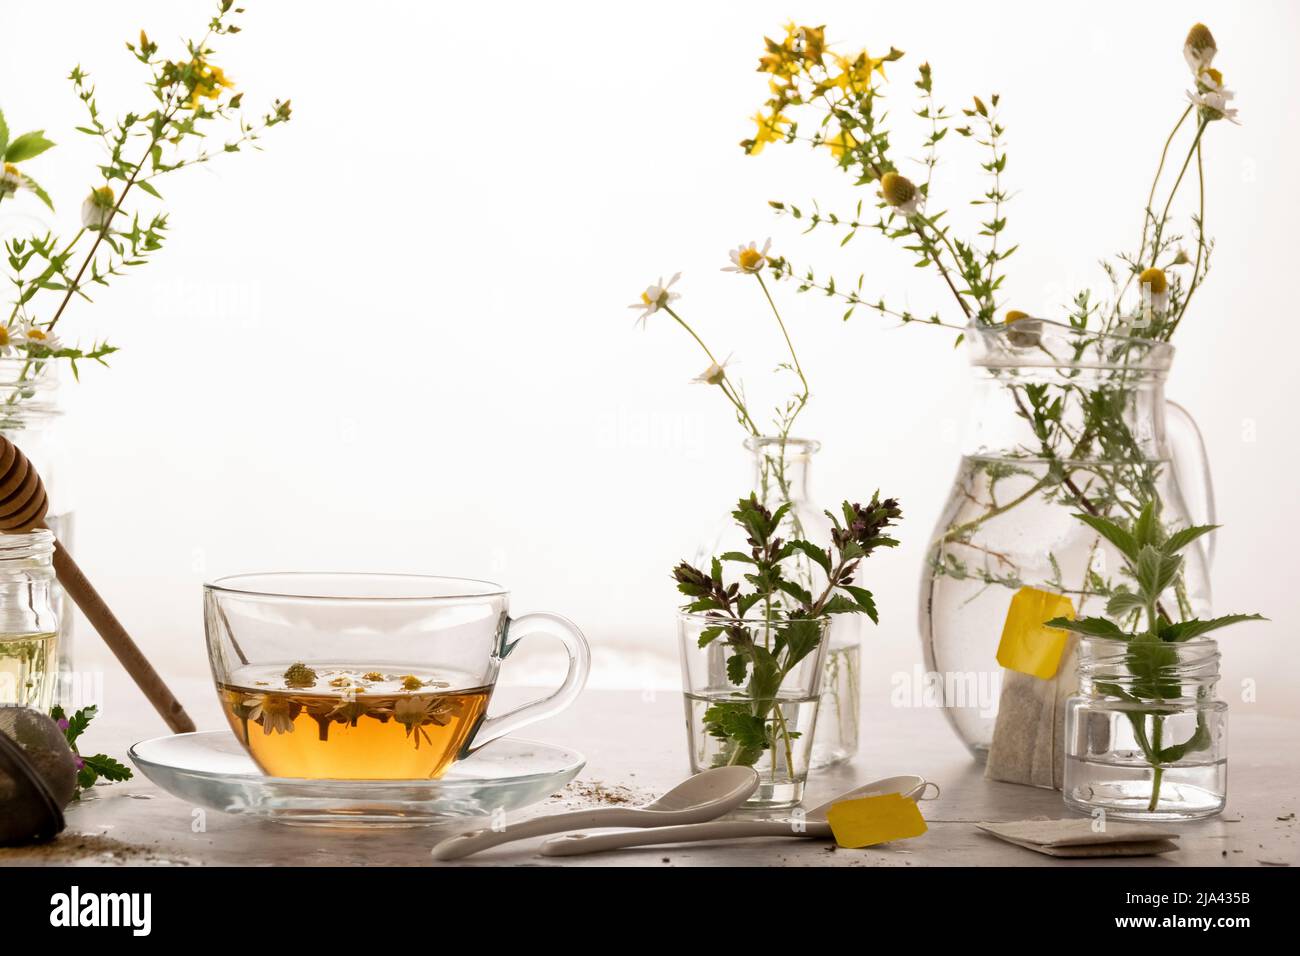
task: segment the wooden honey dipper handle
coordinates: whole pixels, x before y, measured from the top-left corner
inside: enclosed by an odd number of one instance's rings
[[[53,561],[57,578],[107,644],[124,668],[174,733],[193,733],[197,729],[181,704],[61,543],[56,540]]]
[[[182,706],[123,626],[62,545],[56,540],[53,564],[59,581],[169,727],[176,733],[193,732],[196,728]],[[22,533],[47,526],[44,520],[48,505],[48,499],[39,475],[20,450],[4,437],[0,435],[0,533]]]

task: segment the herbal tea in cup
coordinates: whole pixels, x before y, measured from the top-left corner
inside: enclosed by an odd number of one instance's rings
[[[276,573],[227,577],[205,586],[205,619],[209,656],[223,711],[235,734],[264,773],[280,777],[347,779],[426,779],[439,777],[455,761],[495,738],[563,709],[578,695],[586,679],[590,655],[583,635],[565,619],[544,613],[510,619],[507,591],[487,582],[417,575]],[[501,663],[525,633],[545,633],[560,639],[569,656],[569,671],[557,692],[497,717],[485,716]]]

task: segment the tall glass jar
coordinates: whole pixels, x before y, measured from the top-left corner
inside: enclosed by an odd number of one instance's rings
[[[1227,704],[1216,698],[1220,654],[1215,640],[1204,638],[1178,643],[1083,638],[1078,644],[1079,693],[1066,703],[1066,755],[1063,793],[1067,806],[1090,813],[1100,810],[1115,818],[1163,821],[1201,818],[1221,812],[1226,800]]]
[[[1159,504],[1162,523],[1169,529],[1214,521],[1205,449],[1187,412],[1165,399],[1164,387],[1175,349],[1168,343],[1085,331],[1044,320],[1025,319],[1008,326],[968,329],[967,343],[977,375],[964,454],[948,502],[936,526],[921,579],[919,621],[925,660],[952,727],[978,760],[987,757],[1004,688],[996,653],[1013,595],[1025,585],[1069,597],[1076,615],[1104,616],[1107,593],[1119,583],[1123,561],[1114,547],[1074,516],[1083,513],[1129,520],[1150,500]],[[1209,615],[1209,536],[1187,548],[1185,571],[1162,598],[1171,618]]]
[[[25,534],[0,534],[0,705],[20,705],[48,712],[54,701],[58,678],[59,625],[53,602],[55,579],[53,567],[54,536],[50,531],[42,529]]]
[[[0,433],[20,448],[41,477],[49,499],[46,523],[67,550],[74,549],[74,522],[66,483],[62,477],[63,448],[59,426],[62,414],[57,397],[60,382],[58,361],[35,359],[12,354],[0,356]],[[58,649],[56,702],[74,703],[75,677],[72,607],[56,580],[52,585],[51,596],[61,627]]]
[[[810,491],[811,458],[822,448],[820,442],[808,439],[767,436],[748,438],[743,445],[751,457],[752,490],[767,509],[774,511],[785,503],[792,505],[781,530],[783,538],[800,537],[825,546],[830,540],[831,525],[822,506],[815,502]],[[836,615],[829,629],[821,696],[821,716],[811,751],[810,766],[816,770],[843,762],[855,756],[859,743],[862,620],[860,615]],[[694,564],[706,568],[712,556],[729,551],[747,551],[744,535],[729,514],[696,550]],[[825,574],[802,554],[790,559],[787,574],[808,589],[825,584]]]

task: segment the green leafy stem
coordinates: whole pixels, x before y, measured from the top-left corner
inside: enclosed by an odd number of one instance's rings
[[[885,531],[902,516],[897,501],[873,496],[868,506],[843,502],[840,515],[826,512],[832,523],[831,546],[826,549],[804,539],[783,540],[778,533],[792,506],[787,502],[771,512],[752,494],[738,502],[733,518],[746,535],[749,552],[728,552],[713,558],[708,573],[683,561],[672,572],[679,591],[691,599],[682,610],[705,615],[712,621],[700,632],[699,645],[702,649],[721,639],[730,651],[725,663],[729,683],[745,689],[741,700],[714,701],[704,713],[705,732],[726,743],[726,764],[754,766],[769,749],[783,748],[786,765],[793,773],[793,742],[800,735],[789,726],[780,702],[780,688],[793,670],[821,646],[826,620],[839,613],[865,614],[874,622],[879,621],[872,592],[853,583],[860,563],[876,549],[898,545]],[[786,575],[787,563],[802,556],[811,561],[824,574],[824,583],[810,589]],[[724,564],[741,565],[743,582],[726,582]],[[772,757],[772,777],[776,778],[778,760]]]
[[[1203,712],[1198,711],[1195,732],[1182,743],[1164,745],[1164,722],[1171,712],[1169,702],[1183,697],[1178,645],[1235,623],[1265,619],[1257,614],[1233,614],[1204,620],[1192,618],[1174,622],[1162,610],[1159,597],[1180,578],[1184,559],[1179,552],[1218,526],[1211,525],[1193,526],[1166,534],[1154,503],[1148,503],[1131,522],[1120,523],[1089,514],[1074,515],[1117,548],[1125,560],[1125,575],[1130,582],[1118,586],[1107,601],[1106,617],[1054,618],[1046,625],[1096,638],[1126,642],[1123,673],[1117,681],[1097,681],[1096,690],[1130,704],[1126,712],[1139,748],[1152,770],[1152,786],[1148,811],[1157,811],[1164,771],[1190,754],[1210,748],[1211,738]]]

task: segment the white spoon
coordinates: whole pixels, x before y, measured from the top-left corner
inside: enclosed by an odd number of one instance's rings
[[[575,833],[547,840],[542,844],[541,853],[547,856],[570,856],[628,847],[761,837],[829,838],[833,836],[826,815],[833,805],[848,800],[897,792],[916,801],[922,799],[926,789],[934,785],[937,797],[938,787],[915,775],[902,775],[874,781],[842,794],[807,812],[802,820],[740,820],[708,822],[657,829],[652,833],[621,831],[595,834]]]
[[[757,789],[759,778],[753,768],[736,766],[711,769],[693,776],[651,803],[637,808],[605,807],[567,812],[529,820],[501,830],[479,829],[454,835],[436,844],[430,852],[435,859],[444,861],[459,859],[487,848],[523,839],[578,829],[598,827],[627,827],[648,828],[697,823],[714,819],[740,806]]]

